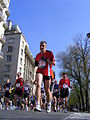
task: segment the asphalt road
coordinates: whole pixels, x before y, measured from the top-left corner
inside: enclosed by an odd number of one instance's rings
[[[90,120],[90,115],[89,117],[90,114],[86,114],[76,113],[66,112],[68,113],[60,112],[50,112],[52,113],[41,112],[27,111],[29,112],[25,111],[14,111],[0,110],[0,120]]]

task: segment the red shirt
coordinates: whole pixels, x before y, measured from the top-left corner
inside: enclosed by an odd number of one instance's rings
[[[64,80],[63,78],[59,81],[59,85],[62,90],[62,88],[66,88],[70,87],[70,82],[69,78],[65,78]]]
[[[52,64],[48,64],[48,62],[44,59],[49,59],[51,61],[55,61],[53,53],[50,51],[46,50],[46,51],[43,55],[41,52],[36,55],[35,62],[39,63],[38,64],[38,68],[36,72],[36,73],[40,73],[46,76],[52,76]]]
[[[18,90],[22,89],[22,91],[24,91],[23,86],[24,82],[22,78],[18,78],[17,80],[16,78],[15,84],[16,90]]]

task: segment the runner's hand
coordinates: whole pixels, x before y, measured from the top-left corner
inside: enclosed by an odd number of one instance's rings
[[[41,58],[41,59],[47,62],[47,59],[44,57]]]

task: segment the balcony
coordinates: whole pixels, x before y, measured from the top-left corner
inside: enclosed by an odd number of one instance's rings
[[[3,13],[3,10],[0,10],[0,21],[6,21],[7,16]]]
[[[10,10],[7,8],[5,12],[8,18],[10,15]]]
[[[0,10],[3,10],[3,8],[1,4],[0,5]]]
[[[0,41],[3,45],[5,42],[5,36],[4,35],[0,35]]]
[[[3,59],[3,53],[4,52],[0,51],[0,60]]]
[[[3,7],[4,8],[8,8],[9,6],[10,0],[0,0],[0,2]]]
[[[8,23],[6,22],[5,22],[4,21],[3,26],[5,29],[5,31],[8,27]]]
[[[0,21],[3,21],[4,20],[4,16],[2,10],[0,10]]]

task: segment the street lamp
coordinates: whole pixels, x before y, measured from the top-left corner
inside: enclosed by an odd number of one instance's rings
[[[87,38],[90,38],[90,33],[85,34],[87,35]]]

